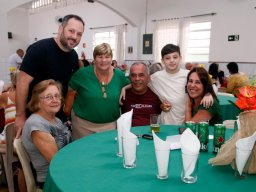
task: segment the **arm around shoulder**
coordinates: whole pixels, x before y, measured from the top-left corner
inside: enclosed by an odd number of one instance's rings
[[[33,77],[22,71],[21,70],[17,78],[16,89],[16,115],[15,124],[16,138],[19,138],[20,135],[26,119],[26,106],[29,89],[29,88],[31,81],[32,83]]]
[[[64,101],[63,110],[64,114],[67,116],[68,116],[72,113],[71,112],[75,98],[76,94],[76,91],[72,89],[71,90],[70,86],[68,92]]]

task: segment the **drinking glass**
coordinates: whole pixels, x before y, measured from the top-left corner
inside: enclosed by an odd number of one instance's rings
[[[195,183],[197,181],[198,173],[198,168],[199,154],[188,154],[182,153],[182,165],[181,180],[186,183]]]
[[[151,114],[150,117],[150,123],[151,131],[150,129],[151,133],[153,130],[155,133],[159,133],[160,131],[160,115],[158,114]]]
[[[168,177],[168,172],[169,158],[170,150],[159,150],[155,149],[156,160],[157,166],[157,178],[160,179],[167,179]]]
[[[136,138],[128,138],[122,137],[123,145],[123,164],[124,168],[129,168],[127,169],[135,168],[136,166],[136,150],[138,139]]]

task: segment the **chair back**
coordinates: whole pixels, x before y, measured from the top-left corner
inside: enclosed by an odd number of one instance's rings
[[[19,138],[14,140],[14,147],[16,151],[18,156],[21,163],[25,178],[27,188],[27,192],[33,192],[37,191],[35,179],[34,179],[32,171],[30,165],[30,159],[24,147],[21,139]]]
[[[13,173],[13,168],[12,163],[16,161],[18,161],[18,159],[14,157],[13,152],[13,146],[14,128],[14,122],[6,125],[3,131],[4,133],[5,131],[5,139],[6,143],[5,144],[1,144],[0,151],[4,164],[4,168],[7,181],[8,187],[9,192],[14,192],[14,188]]]

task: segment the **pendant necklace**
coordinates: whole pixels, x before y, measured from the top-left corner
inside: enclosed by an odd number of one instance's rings
[[[99,76],[95,67],[95,74],[98,80],[102,93],[102,97],[106,99],[107,98],[107,94],[108,82],[109,78],[108,80],[109,76],[109,71],[108,71],[106,80],[106,84],[104,80],[100,82]]]

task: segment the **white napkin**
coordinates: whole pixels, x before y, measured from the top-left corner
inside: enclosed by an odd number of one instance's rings
[[[123,130],[125,130],[130,131],[131,127],[132,118],[133,110],[132,108],[132,110],[121,115],[119,119],[117,121],[117,134],[118,150],[118,155],[121,156],[123,155],[122,148],[122,140]]]
[[[166,141],[169,142],[170,148],[171,150],[180,149],[181,147],[180,139],[181,135],[171,135],[173,136],[168,136],[166,137]]]
[[[200,148],[200,143],[197,137],[190,129],[186,129],[182,134],[180,140],[181,145],[182,157],[184,172],[185,177],[186,177],[190,176],[193,172],[195,168],[195,166],[197,162],[198,157]],[[187,154],[185,155],[182,154]]]
[[[154,132],[153,130],[152,133],[154,142],[155,152],[157,162],[158,172],[158,176],[167,176],[169,160],[170,148],[170,143],[166,141],[161,140]]]
[[[136,160],[136,147],[138,143],[138,139],[136,135],[130,132],[131,131],[124,130],[123,133],[123,137],[122,135],[123,141],[123,146],[124,160],[126,165],[132,165]]]
[[[237,169],[240,175],[242,175],[243,170],[250,155],[256,140],[256,131],[253,135],[248,137],[237,140],[236,145],[236,163]]]
[[[4,81],[2,80],[0,80],[0,94],[1,96],[4,86]]]
[[[239,117],[238,115],[237,122],[237,128],[239,131],[240,127],[240,122]]]

